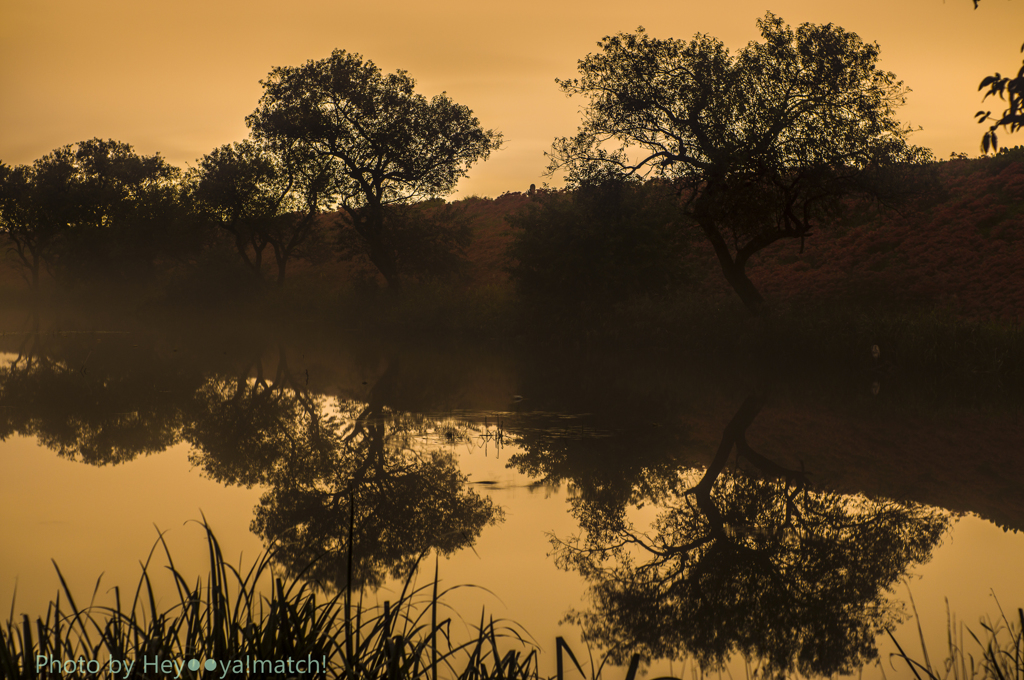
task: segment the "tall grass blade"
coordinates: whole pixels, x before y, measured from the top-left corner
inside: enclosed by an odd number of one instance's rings
[[[904,659],[918,680],[923,680],[917,670],[918,667],[927,672],[929,677],[935,680],[935,676],[924,666],[910,658],[905,652],[900,644],[892,634],[891,630],[886,629],[886,632],[895,645],[900,654],[896,655]]]
[[[563,637],[556,637],[556,672],[558,680],[564,680],[563,664],[562,653],[563,649],[567,653],[582,676],[586,677],[582,668],[568,644],[565,642]]]
[[[630,663],[625,680],[634,680],[638,671],[641,658],[639,654],[634,654],[631,659]],[[748,671],[749,669],[749,663],[748,665]]]

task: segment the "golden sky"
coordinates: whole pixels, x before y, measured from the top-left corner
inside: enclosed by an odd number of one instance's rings
[[[427,97],[443,91],[473,110],[484,127],[502,131],[507,139],[503,149],[472,169],[458,194],[492,196],[544,182],[545,152],[554,138],[575,132],[582,100],[563,97],[553,80],[576,75],[576,61],[592,51],[603,36],[644,26],[652,37],[689,39],[698,31],[720,38],[733,50],[759,37],[754,21],[770,10],[791,24],[832,22],[880,44],[883,67],[894,72],[913,90],[901,119],[922,129],[912,140],[944,158],[954,151],[977,155],[983,129],[972,117],[983,106],[976,86],[993,71],[1015,74],[1021,64],[1024,35],[1024,0],[983,0],[976,11],[970,0],[660,0],[564,2],[466,0],[457,2],[316,0],[180,0],[158,3],[147,0],[0,0],[0,160],[12,165],[28,163],[58,146],[98,136],[130,143],[142,154],[160,153],[182,168],[216,147],[246,137],[244,117],[253,111],[262,91],[259,82],[275,66],[290,66],[325,57],[336,47],[360,53],[386,71],[407,70]],[[1024,133],[1002,134],[1002,143],[1024,144]],[[998,101],[985,109],[1003,110]]]

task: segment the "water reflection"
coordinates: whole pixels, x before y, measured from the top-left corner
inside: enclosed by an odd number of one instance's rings
[[[140,455],[160,452],[183,440],[191,445],[190,461],[206,475],[226,485],[268,486],[257,507],[251,527],[293,577],[298,574],[327,588],[343,587],[348,581],[348,548],[351,523],[353,552],[352,581],[358,586],[378,587],[386,577],[404,577],[421,554],[433,549],[444,556],[473,544],[485,527],[501,521],[502,513],[492,500],[471,489],[452,454],[430,444],[421,434],[445,426],[389,407],[403,378],[400,364],[393,360],[369,391],[368,402],[326,397],[308,390],[308,372],[298,375],[290,368],[288,352],[282,344],[246,353],[249,358],[230,370],[171,357],[161,357],[151,344],[124,337],[99,339],[95,334],[30,334],[25,336],[18,353],[0,370],[0,436],[30,435],[62,457],[94,465],[125,463]]]
[[[277,361],[273,377],[268,379],[263,352],[253,352],[248,361],[240,363],[233,376],[219,373],[207,377],[188,401],[182,436],[193,447],[189,460],[213,478],[226,484],[252,485],[269,483],[274,469],[292,458],[303,458],[324,448],[323,433],[320,427],[321,401],[310,395],[298,384],[289,367],[285,347],[278,346],[275,353]]]
[[[745,400],[725,430],[717,454],[706,472],[655,470],[643,477],[648,490],[630,501],[637,505],[657,501],[658,514],[646,528],[630,518],[620,493],[610,498],[577,492],[572,506],[583,533],[566,540],[553,539],[559,566],[576,571],[590,583],[591,607],[570,616],[621,665],[636,652],[647,658],[695,658],[705,666],[720,665],[737,653],[760,662],[765,673],[782,677],[796,669],[808,675],[848,673],[877,656],[875,638],[900,615],[888,591],[912,565],[926,561],[949,525],[950,514],[909,503],[846,496],[812,489],[803,470],[787,468],[754,450],[747,441],[746,431],[765,405],[767,391],[759,388]],[[748,471],[726,469],[733,451]]]
[[[127,336],[109,337],[100,343],[94,334],[47,334],[31,333],[22,339],[13,358],[0,368],[0,440],[14,434],[31,435],[62,457],[95,465],[117,464],[164,450],[177,441],[181,427],[181,395],[189,395],[202,381],[198,374],[183,373],[156,357],[151,344],[141,348],[128,342]],[[142,365],[150,366],[150,370],[137,370]]]
[[[270,487],[260,500],[251,527],[289,572],[324,587],[342,588],[351,580],[359,586],[378,587],[386,577],[401,578],[408,575],[418,558],[431,549],[444,556],[472,544],[484,527],[500,521],[502,514],[490,499],[471,491],[452,454],[425,447],[417,432],[424,428],[423,418],[395,411],[386,405],[400,378],[399,364],[393,361],[369,392],[368,403],[312,395],[288,368],[287,353],[281,346],[273,381],[265,380],[262,363],[257,360],[254,379],[248,369],[234,378],[211,377],[198,392],[194,403],[198,406],[184,431],[195,450],[190,459],[212,477],[225,483],[264,484]]]
[[[0,435],[29,434],[64,457],[96,465],[125,462],[184,441],[191,447],[190,461],[206,476],[225,484],[264,487],[251,528],[294,576],[313,560],[305,576],[331,588],[348,584],[349,529],[353,535],[352,583],[373,586],[406,573],[421,551],[449,554],[472,545],[486,528],[502,519],[501,509],[468,482],[453,451],[469,442],[497,450],[529,483],[568,486],[570,509],[581,533],[558,544],[557,560],[588,580],[592,605],[574,616],[596,641],[613,649],[622,662],[636,651],[650,658],[692,654],[708,665],[737,652],[759,659],[773,672],[833,673],[852,669],[875,654],[874,635],[899,615],[886,590],[914,564],[927,560],[950,521],[947,513],[880,499],[894,487],[879,482],[872,499],[835,493],[837,474],[817,489],[801,466],[761,450],[765,438],[746,435],[755,418],[766,424],[767,389],[754,389],[734,414],[701,408],[713,381],[676,389],[677,375],[662,367],[645,382],[612,371],[546,372],[553,394],[540,383],[477,372],[489,398],[465,398],[469,374],[451,354],[441,361],[372,353],[334,362],[308,359],[308,345],[254,337],[229,351],[134,335],[32,334],[21,337],[0,373]],[[859,465],[864,479],[884,481],[898,443],[867,447],[870,440],[849,438],[835,444],[867,452],[868,459],[829,452],[806,458],[816,472],[829,463],[845,472]],[[834,436],[835,420],[792,419],[808,427],[800,457]],[[973,504],[982,496],[966,492],[996,477],[1011,485],[1015,471],[960,476],[950,483]],[[916,461],[941,461],[961,452],[957,445],[932,446],[922,438],[930,456]],[[918,500],[927,497],[909,473],[900,480]],[[732,417],[719,444],[719,432],[693,423],[723,423]],[[863,430],[876,434],[893,425],[878,419]],[[1014,496],[994,500],[1000,508],[1016,508]],[[512,407],[510,396],[526,395]]]

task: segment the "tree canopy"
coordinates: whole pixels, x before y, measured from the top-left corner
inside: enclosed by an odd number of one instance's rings
[[[310,60],[303,66],[274,68],[262,84],[265,90],[256,110],[246,120],[255,137],[276,146],[301,145],[316,155],[337,159],[341,168],[340,205],[349,215],[358,234],[367,242],[370,259],[392,287],[399,285],[398,260],[386,237],[385,208],[449,194],[475,161],[486,159],[501,143],[501,134],[483,129],[468,107],[454,103],[444,92],[430,99],[414,92],[415,81],[404,71],[385,75],[373,62],[343,50],[335,50],[328,59]]]
[[[129,144],[96,138],[58,148],[28,166],[0,167],[0,228],[33,288],[38,287],[40,269],[44,266],[66,277],[80,278],[98,275],[119,278],[150,275],[153,262],[162,256],[174,255],[189,244],[172,227],[177,215],[179,170],[159,155],[139,156]]]
[[[283,285],[288,261],[298,256],[311,257],[316,250],[309,248],[318,215],[334,202],[338,188],[338,168],[335,159],[313,155],[296,146],[274,149],[264,143],[247,140],[231,145],[225,145],[204,156],[187,178],[198,210],[230,235],[241,258],[258,279],[263,280],[263,255],[268,246],[272,249],[277,267],[277,284]]]
[[[571,186],[603,166],[626,174],[657,175],[675,181],[687,212],[713,246],[728,281],[753,313],[765,302],[744,271],[753,254],[782,238],[804,238],[839,212],[844,195],[864,191],[884,193],[877,179],[879,169],[929,159],[929,153],[907,143],[910,128],[901,124],[894,115],[908,91],[893,73],[878,69],[879,48],[834,25],[803,24],[794,30],[770,12],[757,22],[764,41],[752,42],[732,55],[720,40],[699,33],[690,41],[651,38],[642,28],[602,39],[599,51],[579,61],[580,78],[556,81],[568,96],[581,95],[590,100],[577,135],[555,140],[548,172],[565,171]]]

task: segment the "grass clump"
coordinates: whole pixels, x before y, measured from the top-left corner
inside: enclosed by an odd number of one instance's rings
[[[915,606],[914,611],[917,621],[923,661],[914,660],[903,648],[890,631],[886,631],[898,650],[893,656],[904,661],[918,680],[978,680],[1024,680],[1024,608],[1018,608],[1015,616],[1008,616],[999,606],[1000,618],[995,620],[990,618],[980,621],[982,631],[980,636],[950,615],[947,599],[947,657],[941,666],[933,666],[929,656]],[[976,645],[977,657],[968,650],[964,630]]]
[[[79,608],[58,566],[57,571],[62,588],[44,617],[15,619],[13,603],[9,619],[0,630],[0,677],[15,680],[58,677],[135,679],[177,677],[190,679],[205,678],[320,677],[373,680],[456,678],[460,680],[538,678],[536,650],[512,627],[482,616],[466,642],[455,642],[451,633],[452,618],[439,616],[445,591],[439,591],[436,564],[433,582],[416,588],[410,573],[397,601],[366,607],[350,586],[333,596],[318,591],[298,578],[289,582],[273,575],[273,552],[264,553],[246,572],[226,563],[215,535],[204,520],[209,556],[209,573],[192,585],[176,567],[161,533],[149,555],[128,607],[115,586],[113,606],[96,606],[97,583],[89,606]],[[177,596],[176,604],[160,609],[154,589],[152,562],[157,549],[162,547]],[[157,657],[182,665],[167,673],[142,665],[143,658],[151,661]],[[46,665],[42,658],[59,661],[62,667]],[[513,639],[512,649],[502,650],[507,637]],[[205,660],[216,660],[216,667],[204,667]]]

